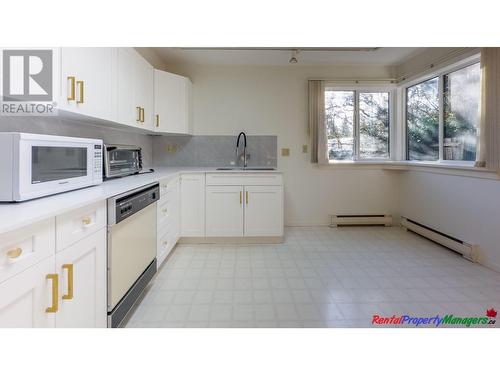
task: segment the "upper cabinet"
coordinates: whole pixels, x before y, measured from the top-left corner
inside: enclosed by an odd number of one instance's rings
[[[132,48],[119,48],[117,62],[117,122],[136,127],[148,130],[153,130],[153,67],[136,51]]]
[[[154,121],[155,130],[159,132],[182,134],[191,134],[191,129],[190,124],[191,118],[190,114],[191,104],[191,82],[189,78],[159,70],[154,70],[154,108],[155,112]]]
[[[116,121],[115,89],[116,81],[116,60],[117,48],[60,48],[61,75],[60,84],[61,85],[60,96],[58,103],[59,108],[68,111],[98,118],[105,120]]]
[[[58,108],[62,110],[153,132],[184,134],[190,134],[191,86],[189,78],[154,69],[134,48],[54,48],[55,66],[60,66],[56,81],[58,89]]]

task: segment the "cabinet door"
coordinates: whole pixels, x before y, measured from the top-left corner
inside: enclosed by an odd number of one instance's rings
[[[138,106],[142,108],[143,113],[141,122],[139,123],[139,127],[144,128],[149,130],[153,130],[153,94],[154,90],[153,85],[153,68],[143,57],[136,53],[136,79],[135,84],[136,102]]]
[[[116,121],[116,102],[114,102],[115,94],[114,90],[116,82],[114,73],[116,72],[116,48],[61,48],[61,95],[58,106],[62,109],[102,119]]]
[[[283,190],[282,186],[245,186],[244,232],[244,236],[283,236]]]
[[[107,323],[106,290],[106,229],[102,228],[101,230],[83,239],[56,255],[56,271],[60,275],[59,292],[59,311],[56,316],[56,327],[106,327]]]
[[[140,118],[138,108],[139,106],[135,99],[136,73],[136,59],[137,61],[136,51],[132,48],[118,48],[117,56],[117,119],[119,123],[138,127]]]
[[[223,236],[239,237],[243,236],[243,187],[239,186],[206,186],[206,236],[225,237]]]
[[[10,278],[0,284],[0,327],[5,328],[54,327],[56,313],[47,313],[46,309],[52,306],[52,280],[46,279],[46,276],[54,273],[54,256],[52,256]]]
[[[205,236],[205,174],[195,173],[193,174],[183,174],[181,177],[181,235],[189,237],[201,237]]]

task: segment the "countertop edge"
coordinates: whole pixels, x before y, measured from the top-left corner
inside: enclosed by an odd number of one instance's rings
[[[192,173],[269,173],[283,174],[278,170],[250,170],[246,171],[236,170],[217,170],[214,168],[200,168],[181,167],[177,168],[154,168],[154,172],[130,176],[104,181],[102,184],[31,200],[23,202],[11,203],[8,202],[0,203],[0,234],[11,232],[24,227],[97,202],[105,200],[111,197],[142,186],[151,183],[158,182],[163,179],[168,178],[173,178],[181,174]],[[36,215],[32,212],[44,212]]]

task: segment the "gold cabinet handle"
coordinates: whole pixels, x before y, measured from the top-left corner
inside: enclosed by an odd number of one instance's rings
[[[248,206],[249,196],[248,191],[245,191],[246,195],[246,203]]]
[[[85,226],[89,226],[92,222],[92,221],[91,217],[84,217],[82,220],[82,225]]]
[[[76,81],[77,85],[79,88],[79,98],[76,103],[79,104],[83,104],[84,102],[84,81]]]
[[[75,100],[75,86],[76,78],[73,76],[68,76],[67,79],[70,83],[70,93],[68,97],[67,98],[68,101],[72,101]]]
[[[145,121],[145,110],[142,106],[141,108],[141,122],[144,123]]]
[[[46,274],[46,279],[52,281],[52,305],[45,310],[46,313],[56,313],[58,310],[58,274],[48,274],[47,276]]]
[[[22,248],[18,247],[17,248],[7,251],[7,253],[6,254],[9,259],[15,259],[20,257],[22,253]]]
[[[240,205],[242,205],[242,191],[240,191],[239,194],[240,201]]]
[[[73,299],[73,264],[63,264],[62,269],[66,269],[67,270],[68,278],[68,286],[67,293],[62,296],[63,301],[64,300],[69,300]]]
[[[156,127],[159,127],[160,125],[160,116],[158,113],[156,116]]]
[[[136,107],[137,111],[137,117],[136,121],[139,122],[141,122],[141,107],[138,106]]]

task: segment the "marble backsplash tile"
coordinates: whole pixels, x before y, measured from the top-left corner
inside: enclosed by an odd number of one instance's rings
[[[155,165],[168,166],[175,166],[226,167],[234,165],[237,159],[236,152],[236,136],[161,136],[153,138],[153,157]],[[277,136],[263,136],[253,135],[247,137],[247,164],[251,167],[277,167]],[[242,158],[243,149],[241,146],[239,158]],[[240,142],[244,142],[242,137]]]

